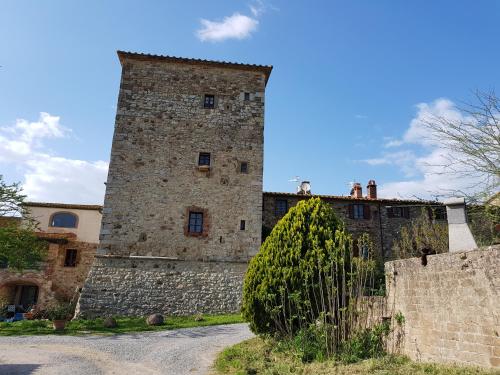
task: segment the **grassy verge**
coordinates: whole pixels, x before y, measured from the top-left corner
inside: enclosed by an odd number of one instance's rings
[[[217,358],[215,364],[215,370],[217,374],[236,374],[241,375],[264,374],[274,374],[285,375],[289,374],[314,375],[330,374],[347,375],[366,375],[370,374],[381,375],[470,375],[478,375],[495,374],[492,372],[476,368],[411,362],[407,357],[393,356],[388,356],[376,359],[367,360],[354,364],[346,365],[331,361],[318,362],[305,364],[300,361],[299,357],[288,351],[281,351],[278,345],[271,341],[266,341],[259,338],[254,338],[225,349]]]
[[[103,328],[103,319],[85,320],[75,320],[68,323],[64,332],[56,333],[52,327],[52,322],[45,320],[27,320],[10,323],[0,322],[0,336],[42,335],[52,334],[65,335],[94,334],[113,334],[168,330],[201,326],[241,323],[244,322],[240,314],[228,314],[224,315],[204,315],[202,321],[196,321],[194,317],[166,317],[164,325],[158,326],[148,326],[144,318],[117,317],[116,320],[119,325],[115,328]]]

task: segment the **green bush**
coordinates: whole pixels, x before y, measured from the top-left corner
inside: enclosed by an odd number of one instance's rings
[[[386,354],[384,341],[390,332],[390,327],[388,322],[384,322],[373,327],[362,330],[348,340],[343,343],[338,354],[338,358],[345,363],[355,363],[361,360],[371,358],[376,358],[384,356]]]
[[[242,310],[244,318],[249,321],[251,330],[258,334],[278,334],[292,336],[297,332],[315,323],[322,313],[334,310],[326,304],[333,303],[332,297],[343,293],[339,289],[348,288],[351,263],[352,240],[345,230],[343,224],[336,216],[332,208],[317,197],[301,201],[286,214],[274,228],[261,247],[260,251],[251,261],[244,281]],[[348,302],[344,299],[335,309],[341,309]],[[335,316],[329,316],[329,320],[336,320]]]

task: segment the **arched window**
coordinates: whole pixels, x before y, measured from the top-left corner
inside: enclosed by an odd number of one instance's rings
[[[78,217],[75,215],[71,213],[67,212],[60,212],[52,215],[50,222],[50,226],[53,227],[74,228],[78,227],[77,226]]]

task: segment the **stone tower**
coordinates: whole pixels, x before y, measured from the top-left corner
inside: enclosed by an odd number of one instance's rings
[[[152,312],[172,314],[214,313],[236,311],[239,307],[243,277],[248,260],[257,252],[261,242],[264,108],[265,89],[272,67],[131,53],[118,51],[122,73],[103,214],[99,250],[79,300],[79,315],[88,317],[100,315],[142,315]]]

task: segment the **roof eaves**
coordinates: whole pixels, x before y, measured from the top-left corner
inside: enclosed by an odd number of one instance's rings
[[[118,50],[117,53],[121,63],[123,64],[123,58],[127,57],[142,60],[151,60],[151,59],[167,61],[179,63],[186,63],[227,67],[231,68],[249,70],[255,70],[265,74],[265,83],[267,84],[269,78],[273,67],[272,65],[266,65],[248,64],[232,62],[202,59],[188,58],[164,55],[149,54]]]
[[[25,202],[25,205],[29,207],[41,207],[58,208],[71,209],[94,210],[102,210],[102,206],[100,205],[77,204],[58,203],[48,202]]]
[[[307,197],[318,197],[324,199],[338,200],[351,201],[376,202],[386,202],[414,204],[417,203],[431,205],[429,204],[438,205],[442,205],[442,202],[421,200],[415,200],[392,198],[381,198],[373,199],[362,197],[364,198],[354,198],[350,196],[321,195],[321,194],[306,195],[302,195],[294,193],[284,192],[263,192],[264,195],[279,196],[296,197],[300,198]]]

